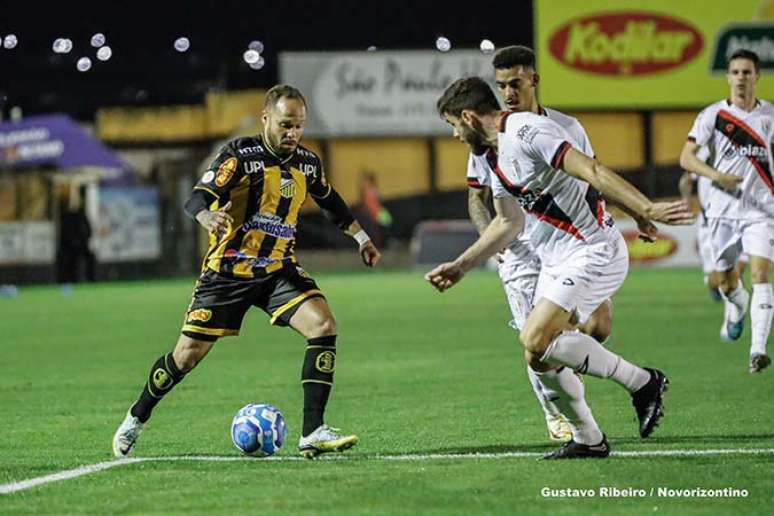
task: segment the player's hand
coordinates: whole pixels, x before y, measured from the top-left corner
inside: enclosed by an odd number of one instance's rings
[[[209,232],[215,234],[218,239],[220,239],[222,235],[226,234],[229,228],[234,222],[232,217],[227,212],[233,203],[229,200],[225,205],[214,211],[204,210],[200,211],[196,216],[196,220]]]
[[[742,181],[744,179],[741,177],[729,174],[718,172],[716,176],[712,178],[714,183],[715,183],[724,190],[728,192],[734,192]]]
[[[375,267],[380,260],[381,254],[376,247],[372,242],[373,241],[368,240],[360,246],[359,251],[362,260],[365,265],[369,267]]]
[[[649,220],[644,218],[637,218],[637,224],[639,232],[638,238],[645,242],[652,243],[656,241],[658,237],[658,230],[656,226]]]
[[[650,208],[648,215],[645,219],[670,225],[689,225],[693,223],[695,219],[694,215],[690,210],[687,204],[682,200],[677,201],[665,202],[653,202]]]
[[[447,262],[436,267],[425,275],[425,280],[427,281],[440,292],[442,292],[450,288],[463,279],[465,272],[461,267],[453,262]]]

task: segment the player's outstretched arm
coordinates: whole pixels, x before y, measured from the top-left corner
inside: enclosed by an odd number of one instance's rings
[[[695,142],[687,140],[681,152],[680,162],[681,167],[688,171],[708,178],[725,190],[730,192],[734,191],[742,180],[742,178],[734,175],[723,173],[711,167],[697,157],[700,146]]]
[[[514,197],[504,197],[496,198],[494,202],[496,215],[478,240],[453,261],[439,265],[425,275],[425,280],[437,289],[442,292],[462,280],[466,272],[478,264],[490,257],[503,248],[521,233],[524,225],[524,213]]]
[[[607,198],[621,205],[627,206],[644,219],[672,225],[679,225],[692,224],[694,217],[684,201],[662,202],[653,202],[613,171],[599,162],[574,149],[570,149],[565,155],[562,168],[569,174],[587,182],[596,188]]]

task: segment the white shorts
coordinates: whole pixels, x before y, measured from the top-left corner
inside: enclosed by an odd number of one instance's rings
[[[540,271],[540,262],[536,257],[531,260],[518,259],[509,249],[502,253],[503,262],[498,264],[498,270],[506,295],[513,319],[509,322],[510,326],[520,331],[533,307],[535,291]]]
[[[698,250],[701,260],[703,273],[707,274],[715,270],[714,267],[714,261],[712,253],[711,239],[711,235],[708,224],[699,222],[697,225],[697,244]]]
[[[766,219],[759,219],[753,220],[716,218],[709,220],[714,271],[726,271],[734,267],[736,263],[740,260],[743,253],[753,256],[758,256],[774,261],[774,222]]]
[[[610,241],[578,247],[573,253],[563,259],[561,263],[550,265],[543,263],[535,295],[535,304],[544,297],[567,311],[576,313],[580,324],[585,323],[593,312],[603,303],[612,297],[622,284],[627,275],[629,264],[628,253],[625,241],[619,231],[610,235]]]

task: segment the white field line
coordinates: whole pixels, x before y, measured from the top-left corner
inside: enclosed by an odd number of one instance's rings
[[[170,462],[189,461],[212,462],[288,462],[305,461],[306,459],[296,456],[277,456],[261,459],[239,456],[163,456],[161,457],[143,457],[119,459],[97,463],[21,481],[0,485],[0,494],[9,494],[53,482],[70,479],[106,470],[111,468],[144,462]],[[454,460],[461,459],[484,460],[518,458],[539,458],[545,454],[538,452],[502,452],[500,453],[451,453],[384,455],[359,455],[355,454],[326,456],[323,460],[368,461],[368,460],[397,461]],[[681,457],[727,455],[774,455],[774,448],[728,448],[726,449],[683,449],[628,451],[612,451],[611,457],[631,458],[650,457]]]

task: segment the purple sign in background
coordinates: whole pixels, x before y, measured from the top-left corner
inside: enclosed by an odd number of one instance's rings
[[[52,115],[27,117],[17,122],[0,123],[0,168],[25,168],[44,165],[52,166],[65,172],[74,171],[83,167],[96,167],[103,170],[103,183],[116,184],[127,184],[132,182],[133,175],[128,165],[121,160],[109,149],[98,140],[90,135],[74,121],[65,115],[56,114]]]

